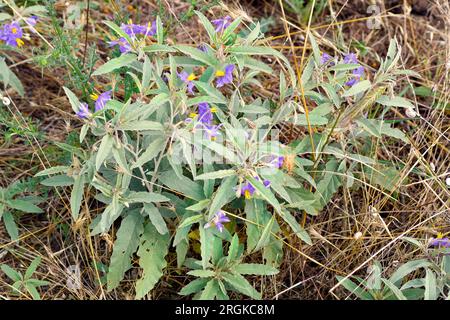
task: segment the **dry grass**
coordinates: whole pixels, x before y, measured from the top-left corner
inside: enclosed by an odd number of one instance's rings
[[[264,298],[297,299],[314,299],[345,298],[349,295],[336,285],[335,275],[349,276],[354,274],[363,277],[373,258],[379,260],[389,273],[398,265],[410,259],[425,256],[426,251],[402,240],[401,236],[413,237],[423,242],[438,232],[450,232],[450,192],[444,181],[450,168],[448,112],[433,108],[432,104],[438,100],[449,104],[450,36],[450,4],[445,1],[435,1],[425,9],[418,0],[413,6],[407,1],[380,1],[382,19],[380,29],[368,29],[366,8],[369,1],[330,0],[326,10],[307,26],[298,24],[296,15],[282,9],[277,1],[230,1],[211,12],[218,16],[224,11],[235,17],[240,16],[252,18],[274,17],[276,23],[269,30],[265,43],[281,50],[300,71],[310,47],[304,42],[306,32],[313,32],[319,39],[319,44],[324,51],[344,51],[343,45],[355,40],[366,43],[368,52],[363,61],[368,67],[377,67],[377,55],[382,56],[386,53],[389,39],[396,36],[402,48],[402,62],[404,67],[422,74],[422,79],[404,79],[395,86],[400,90],[409,85],[431,87],[435,93],[434,97],[409,96],[417,106],[418,120],[402,122],[401,126],[412,141],[407,145],[388,145],[378,140],[374,153],[379,160],[388,160],[401,166],[402,181],[394,194],[388,191],[383,192],[364,180],[358,190],[342,188],[323,212],[316,217],[308,217],[305,225],[313,237],[314,245],[310,247],[300,244],[295,237],[286,236],[285,240],[290,246],[285,248],[285,256],[280,274],[273,278],[255,279],[254,284],[263,287]],[[125,280],[119,289],[107,294],[98,283],[103,273],[92,264],[97,260],[107,265],[112,249],[114,230],[106,237],[90,237],[88,227],[90,220],[101,208],[83,212],[83,219],[73,225],[68,211],[68,191],[52,194],[44,215],[24,215],[20,220],[21,239],[12,243],[0,224],[0,261],[20,270],[25,270],[34,256],[41,255],[44,261],[38,271],[38,277],[50,281],[51,285],[41,292],[43,299],[131,299],[134,295],[133,282]],[[10,111],[21,125],[27,126],[23,116],[30,117],[39,123],[39,128],[45,132],[45,138],[39,140],[15,138],[11,144],[0,140],[0,186],[5,187],[15,180],[30,177],[38,170],[49,166],[54,159],[47,159],[45,151],[52,141],[64,141],[65,137],[79,126],[70,113],[70,108],[61,91],[63,70],[40,70],[32,63],[22,63],[16,69],[27,90],[26,98],[21,99],[10,92],[13,102]],[[187,283],[187,277],[174,267],[177,259],[172,251],[168,257],[168,267],[162,280],[152,292],[152,298],[181,298],[176,294],[182,284]],[[192,19],[176,26],[168,40],[179,43],[198,43],[205,39],[196,20]],[[70,265],[80,265],[83,290],[67,288],[67,269]],[[185,1],[161,1],[174,19],[186,6]],[[276,93],[278,85],[274,77],[263,82],[265,89],[256,93],[264,98]],[[287,140],[308,135],[308,130],[287,128],[282,137]],[[0,297],[10,297],[9,281],[0,277]],[[100,21],[110,13],[103,7],[99,12],[90,12],[90,21]],[[99,24],[91,23],[88,38],[94,40],[97,34],[105,31]],[[139,9],[144,13],[158,8],[153,1],[142,1]],[[7,58],[17,63],[33,55],[29,53],[22,55],[15,54]],[[389,114],[390,119],[404,119],[404,114],[397,112]],[[412,172],[418,168],[428,173],[428,177],[420,176]],[[137,276],[138,270],[134,269],[126,275],[131,280]],[[90,202],[88,193],[85,202]],[[25,293],[22,299],[30,298]],[[360,231],[362,236],[354,238]]]

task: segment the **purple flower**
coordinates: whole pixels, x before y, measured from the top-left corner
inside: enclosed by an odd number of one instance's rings
[[[223,18],[219,19],[216,19],[211,21],[214,25],[216,27],[215,31],[217,32],[221,32],[229,26],[231,22],[231,17],[227,15]]]
[[[208,46],[207,48],[206,44],[202,44],[197,47],[200,51],[201,51],[205,53],[209,52],[208,51]]]
[[[38,17],[33,15],[33,16],[30,17],[26,19],[27,24],[32,25],[30,26],[35,26],[37,24],[38,18]]]
[[[22,39],[21,39],[23,35],[23,31],[18,22],[15,21],[10,24],[5,24],[2,31],[1,29],[0,32],[0,40],[4,41],[6,44],[15,47],[19,46],[20,48],[24,43]]]
[[[199,117],[198,121],[205,124],[211,124],[213,117],[212,111],[209,107],[208,103],[204,102],[203,102],[198,105],[198,109]]]
[[[134,24],[130,22],[129,24],[124,24],[122,23],[120,28],[129,36],[133,38],[134,38],[139,34],[146,36],[153,36],[156,32],[156,25],[155,21],[152,23],[149,22],[145,25],[140,25]]]
[[[189,74],[185,71],[180,72],[182,73],[177,73],[178,77],[185,83],[187,84],[187,90],[190,94],[194,94],[193,87],[194,89],[194,85],[193,80],[195,80],[196,77],[194,73]]]
[[[344,63],[347,64],[357,64],[358,62],[357,57],[355,53],[348,53],[350,54],[345,54],[344,57]]]
[[[232,74],[235,66],[232,64],[230,64],[225,67],[225,70],[217,70],[215,74],[216,78],[217,76],[216,83],[216,87],[221,87],[228,83],[231,83],[233,79],[233,75]]]
[[[223,224],[224,223],[230,222],[230,220],[226,215],[224,212],[220,211],[216,213],[210,222],[206,223],[204,226],[205,229],[210,227],[213,225],[216,227],[219,232],[223,232],[224,227]]]
[[[270,161],[269,159],[268,165],[272,167],[278,168],[282,167],[284,161],[284,157],[282,156],[271,156]]]
[[[77,111],[76,114],[80,119],[84,119],[90,116],[92,114],[89,111],[88,104],[86,103],[81,103],[79,107],[78,113]]]
[[[204,124],[203,126],[204,128],[206,137],[210,140],[215,140],[218,135],[220,135],[220,133],[219,131],[222,125],[223,124],[217,125]]]
[[[110,48],[111,47],[117,45],[119,45],[119,49],[121,53],[126,53],[132,50],[131,46],[124,37],[120,37],[122,38],[108,42]]]
[[[247,182],[241,189],[241,195],[245,196],[246,199],[250,199],[253,195],[256,190],[250,182]],[[263,184],[266,188],[270,187],[271,182],[267,179],[263,181]],[[255,179],[259,181],[259,177],[255,177]]]
[[[141,34],[143,34],[145,36],[151,36],[155,35],[157,30],[156,23],[154,20],[152,23],[148,22],[146,26],[141,26]]]
[[[95,94],[95,93],[91,95],[91,97],[95,102],[95,112],[97,112],[103,109],[108,101],[111,100],[111,95],[112,91],[110,90],[99,95]]]
[[[322,53],[321,57],[320,58],[320,64],[322,65],[328,63],[331,59],[332,61],[332,57],[329,54],[325,53]]]
[[[351,79],[345,83],[345,84],[349,86],[353,86],[354,84],[358,83],[364,74],[364,68],[363,66],[359,66],[359,67],[355,69],[352,71],[352,75],[353,75]]]
[[[435,247],[439,247],[450,248],[450,239],[448,238],[432,238],[429,244],[429,246]]]

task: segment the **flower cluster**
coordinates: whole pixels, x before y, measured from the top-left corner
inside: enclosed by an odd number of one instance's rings
[[[21,47],[24,43],[22,39],[23,35],[23,31],[21,27],[17,21],[15,21],[9,24],[5,24],[0,30],[0,40],[4,41],[6,44],[15,47]]]
[[[364,67],[360,65],[352,71],[352,78],[348,81],[345,84],[349,86],[352,86],[359,82],[362,77],[363,77],[364,73]],[[355,54],[354,53],[351,53],[344,55],[344,63],[349,64],[359,64],[359,63]]]
[[[196,128],[202,129],[205,133],[206,138],[209,140],[213,140],[220,134],[219,131],[222,126],[222,124],[217,125],[213,124],[213,112],[215,112],[215,108],[210,108],[209,103],[203,102],[198,104],[198,113],[193,113],[189,116],[196,119],[198,123],[197,122]],[[189,121],[193,121],[190,119],[188,119]]]
[[[345,84],[345,85],[350,86],[352,86],[359,82],[364,75],[364,67],[360,65],[359,64],[357,57],[355,53],[348,53],[350,54],[345,54],[344,57],[343,62],[346,64],[358,64],[359,66],[352,70],[352,74],[351,79],[348,80]],[[333,57],[326,53],[322,53],[321,57],[320,58],[320,64],[323,65],[327,65],[334,66],[335,64],[333,60]]]
[[[150,36],[154,36],[156,33],[156,24],[154,20],[153,23],[148,22],[148,23],[144,25],[140,25],[134,24],[130,20],[129,23],[121,25],[121,30],[125,32],[130,38],[132,42],[136,41],[138,35],[141,35],[145,37]],[[126,53],[132,51],[132,46],[125,37],[120,37],[119,39],[113,40],[108,42],[110,47],[118,45],[121,53]]]

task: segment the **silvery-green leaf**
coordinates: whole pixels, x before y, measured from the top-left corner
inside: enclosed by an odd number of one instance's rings
[[[350,88],[341,95],[343,97],[353,96],[365,91],[371,87],[371,82],[368,80],[364,80],[357,83]]]
[[[112,72],[113,71],[119,68],[130,65],[132,63],[137,60],[137,56],[134,54],[128,53],[130,54],[124,54],[119,57],[115,58],[112,59],[107,62],[101,66],[95,71],[92,74],[92,76],[96,76],[101,75]]]

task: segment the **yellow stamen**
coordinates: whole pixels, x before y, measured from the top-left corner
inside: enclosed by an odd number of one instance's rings
[[[245,198],[246,199],[250,199],[251,197],[250,191],[249,190],[245,190],[244,194]]]
[[[96,93],[92,93],[90,96],[92,100],[96,101],[98,99],[98,95]]]
[[[198,115],[195,113],[190,113],[189,116],[190,118],[194,118]]]
[[[211,137],[211,141],[216,141],[216,137],[212,136],[214,137]]]
[[[193,73],[191,73],[187,78],[188,81],[192,81],[196,79],[196,75]]]
[[[23,39],[22,41],[19,37],[17,40],[16,38],[16,42],[19,48],[20,47],[23,45],[24,45]]]
[[[217,72],[216,70],[215,76],[217,77],[221,77],[225,76],[225,72],[222,70],[218,70]]]
[[[11,30],[13,34],[16,34],[18,32],[17,28],[13,27]]]
[[[129,19],[128,22],[128,24],[132,24],[132,19]]]
[[[211,110],[210,111],[213,113],[217,112],[217,108],[213,107],[209,109]]]
[[[442,234],[444,233],[438,232],[437,235],[437,239],[442,239],[444,235]]]

